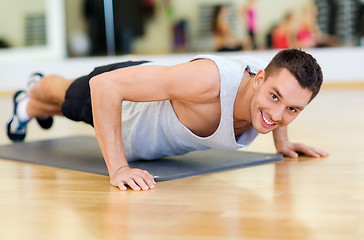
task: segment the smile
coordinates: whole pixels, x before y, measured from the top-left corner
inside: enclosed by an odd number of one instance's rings
[[[261,114],[262,118],[261,118],[263,123],[265,123],[263,124],[269,127],[272,127],[276,125],[276,124],[270,121],[263,113],[262,111]]]

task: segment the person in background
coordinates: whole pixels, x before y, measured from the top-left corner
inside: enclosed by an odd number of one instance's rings
[[[275,49],[280,49],[293,48],[298,46],[297,40],[296,38],[297,34],[296,29],[295,18],[294,13],[290,12],[285,15],[285,16],[283,20],[274,27],[272,34],[272,47]]]
[[[212,28],[214,36],[214,47],[216,51],[238,51],[243,49],[242,45],[233,32],[231,27],[229,17],[230,19],[230,11],[228,6],[222,5],[218,5],[213,8]]]
[[[297,39],[298,47],[305,48],[323,47],[334,46],[338,43],[336,37],[327,35],[322,33],[317,22],[317,18],[318,12],[316,6],[310,3],[304,7],[301,21],[297,35]]]
[[[249,42],[251,46],[250,48],[252,49],[256,49],[257,47],[256,39],[257,19],[257,9],[256,4],[257,0],[248,0],[247,4],[243,7],[242,12],[244,20],[245,18],[246,26],[248,31],[249,37]]]

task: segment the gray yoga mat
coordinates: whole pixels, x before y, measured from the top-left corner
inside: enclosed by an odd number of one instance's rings
[[[0,146],[0,158],[26,162],[87,172],[108,175],[107,169],[97,142],[96,138],[87,136],[79,136],[75,137],[70,137],[40,141],[12,143],[14,144]],[[169,157],[152,161],[142,160],[129,163],[131,167],[140,168],[149,171],[152,175],[157,176],[155,181],[163,181],[170,180],[212,172],[267,163],[281,160],[283,156],[279,154],[258,153],[254,152],[236,151],[207,150],[205,151],[195,151],[184,155]]]

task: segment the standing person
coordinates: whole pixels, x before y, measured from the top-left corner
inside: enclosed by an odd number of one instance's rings
[[[102,55],[106,54],[106,38],[105,33],[104,10],[103,12],[104,7],[103,2],[99,0],[84,0],[83,7],[83,12],[87,25],[87,29],[89,37],[91,44],[91,55]]]
[[[243,14],[246,24],[249,36],[250,44],[251,42],[252,49],[257,49],[256,37],[257,19],[257,9],[256,4],[257,0],[248,0],[247,4],[243,7]]]
[[[317,17],[318,13],[317,8],[314,4],[308,3],[304,8],[300,25],[298,29],[297,36],[298,47],[302,48],[325,47],[335,46],[337,44],[337,40],[335,36],[332,36],[322,33],[317,22]]]
[[[248,146],[258,135],[273,132],[274,141],[277,151],[289,157],[298,157],[298,151],[313,157],[327,156],[327,152],[302,144],[289,142],[287,134],[287,125],[293,121],[318,93],[322,82],[322,71],[314,58],[306,52],[295,49],[288,49],[278,53],[268,64],[257,59],[246,57],[222,57],[210,55],[200,55],[188,62],[171,66],[162,66],[144,62],[125,62],[97,68],[90,74],[71,81],[57,75],[43,76],[36,74],[29,93],[21,90],[14,94],[14,113],[8,124],[8,136],[13,140],[23,140],[26,133],[26,126],[31,118],[36,118],[43,127],[50,128],[52,115],[62,115],[74,121],[83,121],[94,126],[96,136],[109,172],[111,184],[125,191],[127,185],[135,190],[147,190],[155,187],[154,177],[144,170],[130,168],[127,162],[139,159],[153,160],[166,156],[183,154],[192,151],[212,148],[233,150]]]
[[[238,51],[243,49],[242,45],[239,41],[237,37],[236,37],[230,24],[230,10],[228,6],[222,5],[215,6],[213,11],[212,28],[214,36],[214,46],[216,51]]]
[[[285,16],[283,20],[274,27],[272,34],[272,44],[273,48],[278,49],[283,49],[297,47],[297,28],[295,20],[295,17],[293,13],[289,12]]]

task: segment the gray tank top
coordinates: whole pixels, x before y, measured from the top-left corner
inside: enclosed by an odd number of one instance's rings
[[[179,155],[196,150],[204,150],[212,148],[216,149],[233,150],[249,146],[259,133],[253,128],[243,133],[237,140],[234,133],[233,118],[233,111],[234,103],[238,88],[243,77],[244,71],[248,66],[250,72],[255,73],[259,70],[265,68],[266,62],[254,58],[246,57],[224,57],[209,55],[201,55],[191,60],[204,58],[214,61],[218,68],[220,76],[220,90],[221,116],[219,125],[216,131],[211,135],[207,137],[201,137],[194,134],[180,122],[175,113],[169,100],[152,102],[134,102],[124,101],[122,105],[122,134],[127,160],[132,161],[140,159],[151,160],[173,155]]]

